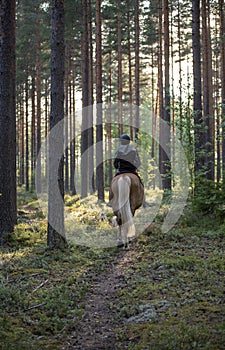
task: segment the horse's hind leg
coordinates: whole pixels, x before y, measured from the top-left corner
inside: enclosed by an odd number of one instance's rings
[[[121,225],[118,225],[117,240],[117,246],[119,247],[123,246],[122,234],[121,230],[122,232]]]
[[[123,249],[129,249],[129,242],[127,234],[127,230],[126,223],[125,225],[124,223],[125,227],[123,225],[123,228],[121,225],[121,238],[123,245]]]

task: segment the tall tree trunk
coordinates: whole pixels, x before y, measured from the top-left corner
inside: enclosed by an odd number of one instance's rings
[[[211,41],[210,24],[209,19],[210,13],[209,8],[209,4],[207,0],[202,0],[202,22],[203,52],[203,102],[204,110],[205,140],[205,160],[206,178],[214,181],[214,133],[215,129],[214,124],[214,103],[213,99],[212,72],[212,60]]]
[[[104,179],[103,156],[103,134],[102,111],[102,43],[101,20],[101,0],[96,0],[96,92],[97,114],[96,139],[96,161],[97,165],[96,170],[96,177],[98,196],[98,201],[104,201]]]
[[[108,156],[109,162],[108,160],[109,168],[109,173],[108,177],[109,185],[111,182],[113,177],[113,173],[112,148],[112,54],[110,50],[109,57],[109,70],[108,68],[109,74],[109,84],[108,82],[109,88],[108,107],[108,112],[106,116],[106,131],[108,143]]]
[[[162,19],[163,21],[162,6],[162,0],[159,0],[159,30],[158,28],[159,42],[158,63],[158,104],[159,126],[159,170],[160,174],[164,174],[164,168],[163,164],[164,158],[164,154],[165,152],[163,148],[163,121],[162,123],[163,117],[163,61],[162,63],[163,51],[162,47],[163,45],[162,39],[163,31],[163,26]],[[158,185],[163,187],[163,182]]]
[[[36,125],[35,120],[36,122],[35,113],[35,78],[33,74],[32,78],[31,87],[31,111],[32,115],[31,124],[31,188],[33,192],[35,184],[34,176],[35,170],[36,152]]]
[[[181,20],[180,16],[181,16],[180,2],[178,0],[178,14],[177,18],[178,24],[177,22],[178,30],[178,50],[179,68],[179,137],[180,141],[182,141],[183,135],[183,118],[182,99],[183,101],[182,92],[182,88],[183,83],[182,74],[182,68],[181,61],[182,63],[181,49],[182,45],[181,30]]]
[[[52,0],[51,29],[51,101],[50,124],[49,153],[49,165],[48,198],[48,231],[47,242],[49,247],[56,248],[65,247],[66,241],[64,230],[64,190],[63,169],[64,139],[63,135],[64,127],[63,119],[64,115],[64,38],[64,0]]]
[[[169,46],[169,7],[168,0],[164,0],[164,63],[165,75],[164,92],[164,99],[163,120],[167,126],[161,134],[162,139],[161,140],[161,144],[164,144],[165,147],[162,150],[162,175],[163,189],[171,189],[171,152],[170,129],[171,124],[170,111],[170,73]]]
[[[199,172],[199,171],[203,170],[204,160],[202,153],[202,149],[204,144],[203,131],[202,108],[202,99],[201,76],[201,53],[200,30],[200,0],[192,0],[192,35],[193,57],[193,64],[194,86],[194,148],[195,156],[194,165],[196,180]],[[195,180],[196,186],[197,184]]]
[[[140,61],[139,54],[140,41],[139,38],[140,34],[139,17],[139,0],[136,0],[135,3],[134,7],[135,15],[135,106],[136,104],[135,113],[135,139],[138,139],[139,128],[140,120],[139,110],[140,104],[140,68],[139,59]]]
[[[24,106],[23,97],[23,93],[21,90],[21,98],[19,111],[20,111],[19,115],[20,115],[19,129],[20,149],[20,169],[19,182],[20,186],[24,185],[25,181],[25,177],[24,160]],[[21,89],[22,91],[22,88]]]
[[[71,113],[71,125],[72,123],[71,132],[71,141],[72,139],[70,151],[71,159],[71,175],[70,180],[71,178],[70,185],[71,194],[74,195],[76,194],[75,177],[75,170],[76,172],[75,163],[75,130],[76,132],[75,127],[75,67],[73,66],[72,72],[71,97],[70,109]]]
[[[26,80],[25,93],[25,132],[26,136],[25,147],[25,155],[26,175],[26,182],[25,180],[26,186],[26,191],[29,191],[29,91],[28,76]]]
[[[65,192],[69,192],[69,155],[68,140],[69,132],[68,128],[69,126],[69,66],[70,54],[69,43],[67,43],[65,49],[65,112],[66,116],[65,121],[65,141],[64,139],[65,145],[65,175],[64,179],[65,187]]]
[[[89,185],[89,191],[92,195],[95,191],[95,186],[94,165],[94,138],[93,117],[93,106],[94,102],[93,91],[93,65],[94,67],[93,60],[93,49],[92,38],[93,34],[92,25],[92,7],[91,0],[89,0],[88,8],[89,28],[89,34],[88,38],[89,42],[89,76],[88,80],[89,88],[89,92],[88,125],[88,163],[89,173],[88,171],[89,177],[88,181]]]
[[[83,16],[82,54],[82,113],[82,120],[81,143],[81,197],[84,198],[87,196],[88,186],[88,177],[87,175],[89,170],[88,167],[88,152],[86,152],[88,148],[88,114],[89,92],[89,84],[88,80],[89,76],[89,62],[88,27],[88,5],[87,0],[82,0]]]
[[[157,106],[155,109],[155,99],[154,94],[155,88],[154,69],[154,53],[152,50],[151,57],[151,86],[152,94],[151,98],[152,118],[152,131],[151,150],[151,156],[152,160],[151,161],[152,167],[151,171],[152,181],[152,185],[155,190],[155,171],[154,166],[156,155],[156,120]]]
[[[215,75],[214,79],[215,101],[216,127],[215,138],[216,136],[215,148],[216,146],[216,179],[217,185],[219,185],[221,180],[221,168],[222,170],[221,163],[221,129],[220,131],[221,126],[220,95],[220,82],[221,84],[220,75],[220,63],[219,50],[218,50],[215,56],[214,65],[213,70],[214,68]],[[216,38],[219,38],[220,25],[219,21],[216,21],[217,15],[215,15],[215,23],[216,27],[215,30],[215,34]],[[219,47],[220,40],[217,39],[217,44]]]
[[[222,142],[222,174],[224,184],[225,182],[225,8],[224,10],[225,5],[224,0],[219,0],[220,20],[220,37],[221,43],[220,47],[221,61],[221,81],[222,89],[221,94],[222,114],[222,131],[223,135]]]
[[[16,158],[16,152],[15,147],[16,143],[16,139],[15,94],[15,1],[9,1],[2,0],[0,3],[0,35],[1,39],[0,44],[0,73],[1,77],[0,84],[0,151],[0,232],[0,239],[2,243],[4,238],[4,233],[9,233],[13,232],[15,221],[16,223],[16,176],[15,172]]]
[[[131,44],[130,25],[131,25],[130,20],[130,0],[128,0],[127,7],[128,5],[127,18],[127,28],[128,52],[128,60],[129,88],[129,99],[130,119],[130,137],[132,141],[134,138],[134,131],[133,104],[133,91],[132,72],[132,63],[131,48]]]
[[[48,94],[49,87],[49,83],[47,78],[45,81],[45,119],[44,117],[45,123],[45,153],[47,156],[48,153],[48,151],[47,146],[48,148],[47,142],[47,138],[49,130],[49,92]],[[47,157],[46,157],[45,164],[45,180],[47,181],[48,168],[48,164]]]
[[[41,63],[40,59],[41,51],[41,47],[40,26],[40,21],[39,18],[36,22],[37,31],[36,38],[36,86],[37,102],[36,107],[37,105],[37,113],[36,140],[36,152],[37,156],[38,156],[40,151],[41,151]],[[37,164],[36,184],[36,188],[38,192],[41,192],[42,174],[41,169],[41,157],[38,157],[36,162],[40,162],[40,164]]]
[[[122,97],[123,93],[122,88],[122,41],[121,22],[121,0],[117,0],[117,12],[118,10],[117,17],[117,28],[118,52],[118,130],[119,134],[122,134],[123,132],[122,110]]]
[[[16,4],[14,0],[11,0],[11,20],[12,18],[10,35],[11,37],[11,117],[11,173],[11,203],[12,207],[13,219],[14,224],[17,224],[17,200],[16,177],[16,87],[16,31],[16,22],[15,20]]]

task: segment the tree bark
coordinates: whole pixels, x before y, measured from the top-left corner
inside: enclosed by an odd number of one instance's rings
[[[212,73],[212,57],[210,25],[210,19],[209,21],[210,14],[208,1],[202,0],[202,22],[203,52],[203,100],[204,114],[205,136],[205,160],[206,178],[214,181],[214,134],[215,130],[214,123],[214,103],[213,96]]]
[[[162,165],[163,169],[162,173],[163,177],[162,179],[163,185],[163,189],[171,190],[171,141],[170,130],[171,126],[170,107],[170,73],[169,44],[170,40],[169,35],[169,5],[168,0],[164,0],[164,66],[165,71],[164,94],[164,100],[163,119],[167,126],[165,131],[166,132],[162,133],[164,146],[166,147],[163,150],[163,156]]]
[[[122,86],[122,42],[121,23],[121,0],[117,0],[117,12],[118,10],[117,17],[117,32],[118,38],[117,36],[118,44],[118,130],[119,134],[122,134],[123,132],[122,110],[122,97],[123,93]]]
[[[220,38],[221,42],[220,46],[221,64],[221,81],[222,89],[221,93],[222,113],[222,131],[223,135],[222,142],[222,172],[223,182],[225,182],[225,17],[224,0],[219,0],[220,21]]]
[[[89,92],[89,81],[88,83],[89,75],[89,47],[88,42],[89,44],[88,37],[88,7],[87,0],[82,0],[83,16],[83,30],[81,50],[82,50],[82,110],[82,119],[81,142],[81,197],[83,198],[87,197],[88,187],[88,177],[87,175],[89,170],[88,167],[88,151],[87,153],[88,147],[88,114]]]
[[[29,191],[29,91],[28,76],[26,80],[25,95],[25,132],[26,136],[25,147],[25,157],[26,175],[26,182],[25,180],[26,186],[26,191]]]
[[[36,107],[37,116],[36,123],[37,121],[36,130],[36,152],[37,156],[38,156],[40,151],[41,151],[41,63],[40,59],[41,51],[41,47],[40,26],[40,21],[39,18],[36,22],[36,30],[37,28],[36,37],[36,94],[37,98]],[[37,162],[40,162],[40,164],[37,164],[36,185],[36,190],[41,193],[42,174],[42,170],[41,172],[42,167],[41,162],[41,158],[42,157],[37,157]],[[39,9],[37,6],[37,11],[39,11]]]
[[[32,78],[31,87],[31,112],[32,116],[31,123],[31,188],[32,192],[34,190],[35,182],[34,177],[35,179],[35,171],[36,151],[36,129],[35,106],[35,78],[33,74]]]
[[[102,103],[102,43],[101,20],[101,0],[96,0],[96,92],[97,114],[96,139],[96,164],[97,162],[96,171],[96,177],[98,196],[98,201],[104,201],[104,178],[103,155],[103,138]]]
[[[0,239],[2,243],[4,238],[4,233],[12,233],[16,222],[16,128],[15,105],[15,1],[10,1],[2,0],[0,3],[0,35],[1,39],[0,44],[0,73],[1,77],[0,84],[0,151],[1,149],[0,156]]]
[[[93,28],[92,21],[92,7],[91,0],[89,0],[88,7],[89,30],[88,36],[89,46],[89,75],[88,79],[89,89],[89,97],[88,120],[88,161],[89,177],[88,181],[89,185],[89,191],[91,195],[95,192],[95,188],[94,155],[94,138],[93,117],[93,106],[94,102],[93,89],[94,89],[93,85],[93,79],[94,81],[93,74],[94,74],[93,69],[94,64],[93,63],[93,45],[92,41],[93,31],[92,26]]]
[[[139,15],[139,0],[136,0],[135,3],[134,7],[135,17],[135,103],[136,107],[135,110],[135,139],[138,139],[139,128],[140,120],[139,110],[140,104],[140,66],[139,62],[140,60],[139,56],[140,38],[139,39],[140,34]]]
[[[200,30],[200,0],[192,0],[192,35],[193,57],[193,64],[194,86],[194,142],[195,156],[194,167],[195,175],[197,176],[199,171],[203,169],[204,161],[204,156],[202,156],[202,148],[204,144],[203,131],[202,106],[202,99],[201,76],[201,53]]]
[[[64,37],[64,0],[52,0],[51,29],[51,101],[50,124],[49,151],[48,201],[48,227],[47,244],[52,248],[60,248],[66,246],[66,240],[64,230],[64,187],[63,172],[64,136],[63,138],[64,125],[63,121],[64,115]]]

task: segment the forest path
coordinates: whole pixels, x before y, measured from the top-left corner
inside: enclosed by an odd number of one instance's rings
[[[135,245],[128,250],[122,250],[117,254],[115,256],[107,269],[98,275],[93,276],[93,282],[91,290],[87,294],[85,300],[85,311],[81,321],[79,323],[76,333],[71,334],[66,345],[62,349],[67,350],[73,349],[80,350],[114,350],[119,348],[116,345],[117,341],[113,329],[122,326],[121,321],[115,317],[115,311],[112,310],[118,301],[118,291],[122,288],[126,287],[126,283],[125,274],[126,270],[130,269],[136,257]]]

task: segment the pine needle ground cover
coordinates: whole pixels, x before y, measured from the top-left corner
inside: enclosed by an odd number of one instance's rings
[[[115,349],[224,349],[225,339],[225,312],[224,303],[225,295],[224,224],[216,222],[209,218],[187,215],[174,229],[165,234],[161,233],[160,226],[162,217],[158,216],[153,224],[131,244],[132,260],[122,270],[123,284],[117,288],[116,296],[109,300],[106,294],[106,312],[110,313],[113,321],[111,327],[116,338]],[[46,221],[39,209],[35,198],[30,197],[25,200],[19,196],[19,222],[13,239],[9,239],[8,246],[1,249],[0,292],[0,349],[77,349],[70,340],[82,323],[87,295],[91,293],[95,279],[107,275],[110,266],[117,264],[122,250],[117,248],[99,249],[70,245],[65,251],[53,251],[46,248]],[[67,202],[69,207],[80,211],[79,220],[92,223],[94,214],[94,225],[100,229],[108,224],[97,220],[98,214],[103,208],[92,205],[93,199],[80,202],[68,197]],[[126,259],[126,251],[122,257]],[[66,346],[70,343],[72,347]]]
[[[139,238],[136,248],[137,252],[136,261],[126,273],[127,284],[125,289],[119,291],[119,301],[116,307],[117,313],[125,322],[125,327],[116,331],[121,342],[121,350],[123,342],[127,344],[125,348],[138,350],[149,349],[224,349],[225,339],[225,267],[224,252],[225,247],[224,236],[224,226],[215,230],[202,227],[199,222],[199,226],[177,228],[164,235],[154,230]]]

